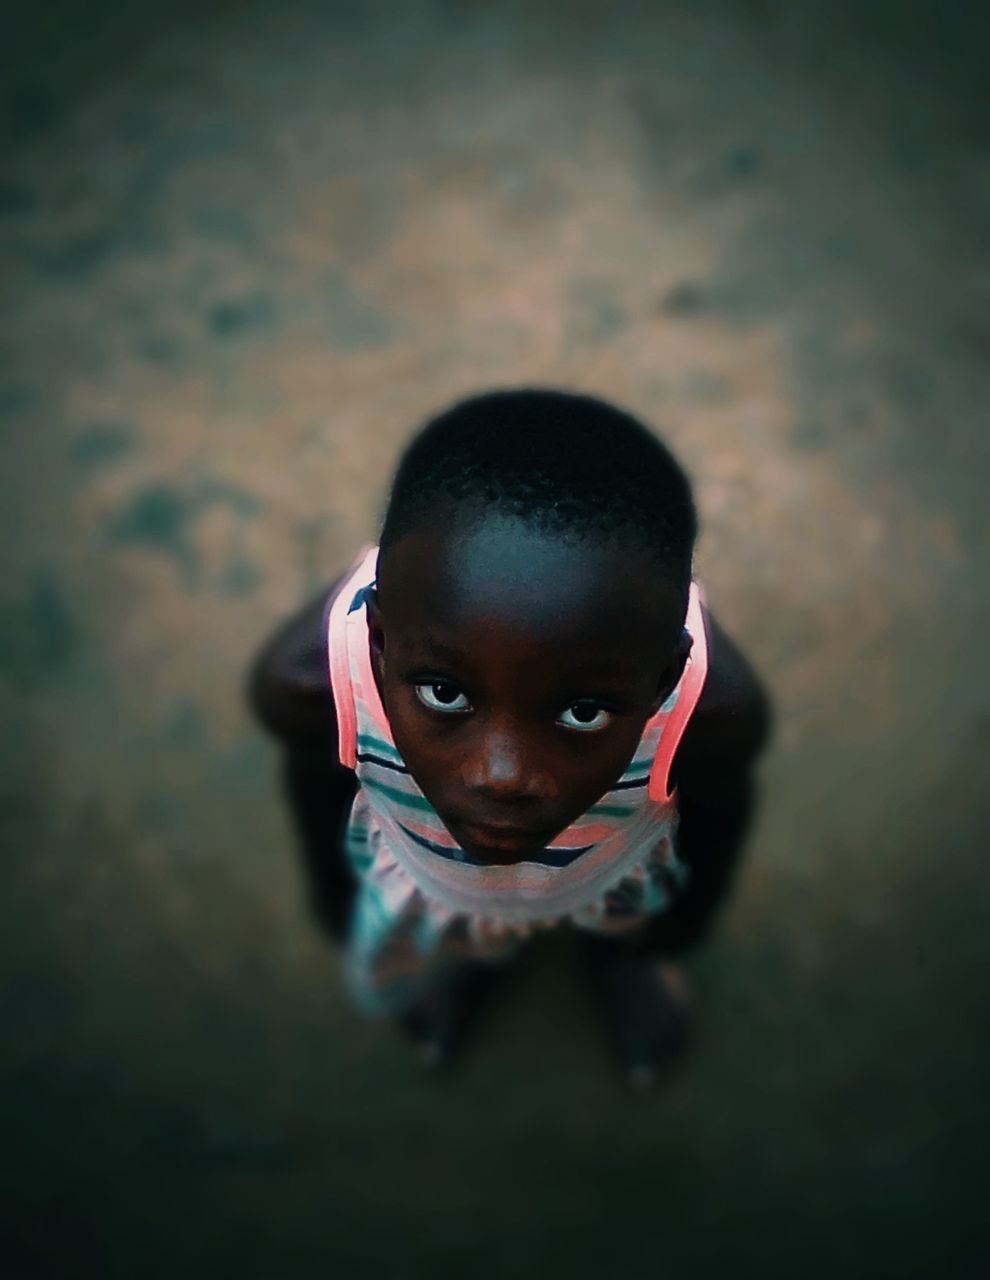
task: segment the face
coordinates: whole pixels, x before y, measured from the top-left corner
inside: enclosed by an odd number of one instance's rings
[[[394,739],[410,773],[459,845],[482,862],[513,863],[534,855],[606,793],[631,761],[645,724],[678,683],[691,642],[683,633],[683,603],[673,584],[657,584],[650,564],[593,542],[576,542],[532,532],[510,517],[491,517],[470,532],[424,527],[395,542],[381,564],[377,591],[367,593],[372,666]]]

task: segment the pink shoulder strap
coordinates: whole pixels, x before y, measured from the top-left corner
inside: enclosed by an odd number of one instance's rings
[[[664,804],[672,798],[668,790],[669,773],[675,753],[688,722],[699,700],[708,671],[708,647],[703,594],[699,585],[692,581],[685,625],[694,642],[679,684],[677,700],[664,725],[650,774],[648,788],[648,798]]]
[[[378,549],[376,544],[366,544],[353,562],[328,612],[326,625],[328,676],[335,707],[338,727],[338,757],[341,764],[352,769],[356,769],[356,715],[354,694],[351,679],[347,637],[347,618],[356,590],[373,581]]]

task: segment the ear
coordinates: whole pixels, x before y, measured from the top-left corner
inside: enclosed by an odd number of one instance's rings
[[[684,668],[693,646],[693,638],[686,628],[682,628],[673,656],[661,673],[657,683],[655,696],[650,705],[650,718],[655,714],[677,686],[683,674]]]
[[[379,659],[384,662],[385,644],[385,635],[380,605],[376,587],[370,587],[365,590],[364,597],[369,634],[372,647]]]

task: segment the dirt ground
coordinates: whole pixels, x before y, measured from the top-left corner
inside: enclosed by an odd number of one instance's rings
[[[3,871],[0,914],[4,1276],[323,1278],[618,1276],[954,1277],[985,1274],[990,826],[987,533],[990,165],[982,57],[987,25],[974,4],[402,4],[78,5],[64,1],[14,17],[0,58],[0,415],[2,419],[0,645]],[[704,529],[696,566],[712,605],[771,686],[779,719],[747,862],[715,936],[689,965],[698,1000],[698,1044],[684,1068],[653,1098],[630,1096],[616,1079],[566,938],[533,953],[448,1080],[420,1079],[389,1027],[362,1021],[341,994],[337,959],[308,918],[272,746],[251,723],[241,694],[246,661],[274,623],[340,571],[376,529],[395,456],[422,418],[469,391],[524,383],[590,390],[642,414],[672,446],[695,480]]]

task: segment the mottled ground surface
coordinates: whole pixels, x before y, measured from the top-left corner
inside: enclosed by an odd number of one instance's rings
[[[0,1129],[10,1277],[497,1277],[521,1275],[896,1277],[985,1275],[988,800],[987,533],[990,169],[975,5],[804,8],[756,1],[746,5],[266,5],[91,8],[66,3],[24,13],[5,37],[0,205],[2,831]],[[419,419],[465,392],[519,382],[589,389],[641,413],[669,440],[694,477],[705,527],[697,565],[714,607],[766,676],[780,717],[748,861],[717,935],[691,965],[701,1010],[695,1055],[661,1094],[629,1097],[615,1079],[566,941],[533,956],[448,1082],[422,1082],[388,1028],[359,1021],[340,994],[337,961],[307,919],[272,747],[250,723],[240,694],[245,663],[266,632],[373,538],[392,464]]]

